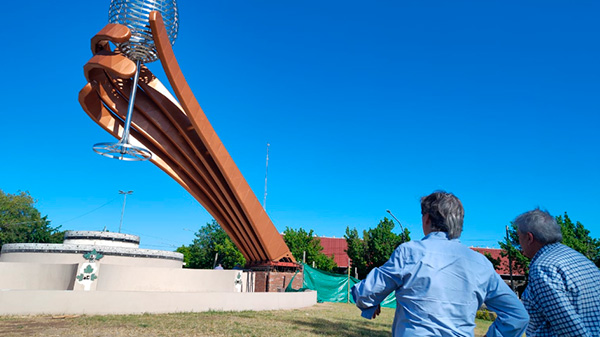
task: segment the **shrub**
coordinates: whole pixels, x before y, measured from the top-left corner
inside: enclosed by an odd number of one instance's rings
[[[496,313],[484,309],[482,310],[478,310],[476,314],[476,318],[489,321],[493,321],[496,319],[497,315]]]

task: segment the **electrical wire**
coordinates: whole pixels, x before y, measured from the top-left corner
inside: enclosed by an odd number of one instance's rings
[[[81,215],[75,217],[71,219],[61,222],[60,225],[61,226],[67,223],[80,218],[98,210],[104,207],[118,199],[121,196],[117,196],[117,197],[96,208]]]

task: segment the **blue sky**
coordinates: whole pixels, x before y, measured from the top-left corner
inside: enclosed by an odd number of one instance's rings
[[[600,98],[600,4],[596,1],[300,1],[179,1],[180,29],[174,49],[183,72],[204,111],[261,203],[264,195],[266,144],[270,143],[266,210],[278,229],[297,228],[313,229],[318,235],[342,237],[347,226],[361,230],[374,227],[391,210],[416,239],[422,237],[419,198],[439,188],[455,193],[463,202],[466,212],[462,242],[470,246],[496,247],[510,221],[518,214],[540,205],[555,215],[567,212],[572,219],[582,222],[595,238],[600,237],[599,125]],[[82,67],[91,56],[89,39],[107,23],[108,0],[97,1],[11,2],[5,4],[4,26],[7,31],[0,60],[3,65],[0,180],[0,189],[10,194],[27,189],[37,201],[37,207],[57,226],[72,230],[118,230],[123,199],[118,190],[134,190],[127,199],[122,232],[140,235],[142,248],[172,250],[193,240],[194,232],[212,218],[184,189],[149,162],[122,162],[101,157],[91,150],[92,144],[114,140],[83,113],[76,96],[85,83]],[[159,62],[148,65],[166,83]]]

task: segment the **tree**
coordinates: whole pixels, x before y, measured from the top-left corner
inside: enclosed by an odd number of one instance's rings
[[[352,267],[357,269],[359,278],[363,278],[374,268],[382,265],[388,260],[395,249],[401,244],[410,240],[410,232],[405,228],[402,233],[396,234],[392,232],[395,226],[391,219],[383,218],[375,228],[363,231],[363,236],[361,240],[356,229],[351,229],[347,227],[345,236],[348,247],[347,251],[348,255],[352,261]]]
[[[596,264],[600,269],[600,240],[589,237],[590,231],[586,229],[579,221],[573,224],[566,211],[563,216],[556,216],[556,220],[560,227],[563,238],[562,243],[579,252]],[[509,230],[509,243],[502,241],[498,242],[502,250],[504,250],[501,254],[505,257],[509,255],[513,261],[513,270],[521,271],[528,275],[530,259],[524,256],[521,251],[521,247],[519,243],[516,225],[512,224]]]
[[[527,278],[528,272],[528,268],[530,259],[524,256],[521,251],[521,247],[519,242],[516,225],[511,223],[511,225],[508,230],[509,234],[509,238],[508,241],[504,240],[498,242],[502,250],[501,255],[503,257],[509,257],[509,261],[512,261],[512,269],[513,273],[525,275]]]
[[[217,263],[221,263],[224,268],[231,269],[237,265],[244,266],[246,261],[242,254],[225,232],[215,220],[212,221],[199,229],[195,235],[196,237],[191,245],[178,247],[176,251],[184,254],[184,260],[187,268],[202,269],[209,269],[213,268],[216,254],[218,254],[218,259]]]
[[[42,217],[40,212],[34,206],[36,202],[27,191],[24,192],[20,191],[16,194],[6,194],[0,189],[0,246],[7,243],[59,243],[63,242],[64,236],[64,231],[60,231],[60,226],[56,227],[52,227],[46,215]]]
[[[574,224],[565,211],[564,218],[560,215],[556,217],[557,223],[561,226],[561,230],[563,237],[562,243],[581,253],[593,262],[600,268],[600,240],[589,237],[590,232],[578,221]]]
[[[286,244],[297,261],[302,261],[305,252],[306,256],[306,263],[311,265],[314,261],[316,268],[327,271],[331,271],[338,266],[337,265],[332,257],[330,257],[322,253],[323,248],[318,237],[315,236],[312,229],[308,232],[301,228],[296,230],[286,227],[283,238]]]
[[[483,253],[483,254],[492,264],[494,269],[497,269],[501,264],[501,258],[493,258],[493,257],[490,253],[486,252]]]
[[[346,240],[347,244],[347,248],[346,252],[351,260],[351,267],[356,269],[359,278],[363,279],[365,275],[367,275],[369,270],[367,264],[366,253],[366,247],[364,243],[363,239],[361,239],[356,228],[351,229],[347,226],[346,232],[344,236]],[[367,235],[365,230],[362,235],[366,237]]]
[[[183,264],[184,268],[188,268],[190,267],[190,263],[191,249],[190,250],[191,245],[185,246],[187,245],[182,245],[176,249],[176,252],[183,254]]]

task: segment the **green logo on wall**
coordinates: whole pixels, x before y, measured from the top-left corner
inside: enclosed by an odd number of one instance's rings
[[[92,262],[97,261],[103,258],[103,254],[99,253],[94,249],[92,251],[85,254],[83,254],[83,257],[91,263]]]
[[[81,281],[86,280],[94,281],[97,277],[95,273],[92,272],[94,272],[94,268],[90,265],[88,265],[83,271],[83,272],[76,276],[76,279],[81,282]]]

